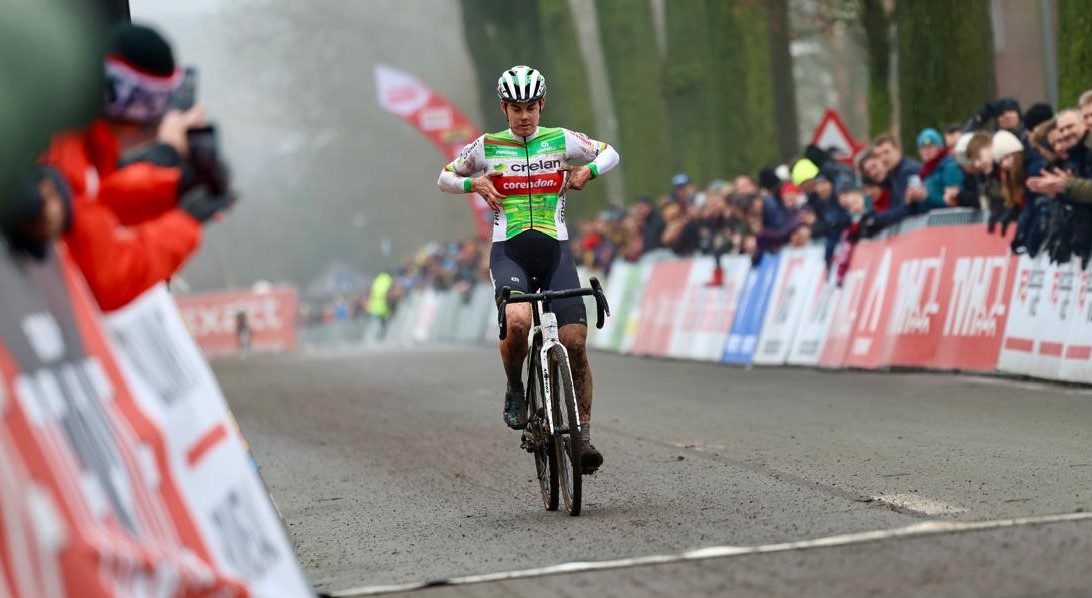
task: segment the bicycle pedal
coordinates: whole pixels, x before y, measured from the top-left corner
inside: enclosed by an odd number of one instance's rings
[[[535,449],[534,444],[531,439],[524,435],[521,439],[521,448],[529,453],[533,453]]]

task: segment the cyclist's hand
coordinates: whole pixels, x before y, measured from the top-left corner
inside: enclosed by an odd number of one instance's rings
[[[582,190],[587,182],[592,178],[592,172],[590,168],[586,166],[567,166],[562,169],[569,172],[569,177],[566,189]]]
[[[492,179],[496,177],[501,176],[501,172],[490,172],[482,176],[471,179],[471,190],[475,192],[485,200],[493,211],[498,212],[503,211],[503,203],[504,197],[501,193],[497,191],[493,183]]]

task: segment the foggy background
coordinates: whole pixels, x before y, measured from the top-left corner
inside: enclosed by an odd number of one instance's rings
[[[474,235],[466,198],[441,193],[434,183],[446,159],[410,125],[379,108],[373,78],[374,65],[383,63],[412,72],[453,102],[478,124],[477,87],[463,41],[459,4],[426,0],[371,0],[367,2],[251,0],[134,0],[131,4],[134,22],[148,22],[161,29],[175,46],[178,61],[199,66],[199,98],[210,118],[220,123],[223,144],[243,198],[223,222],[207,226],[205,244],[181,276],[194,289],[247,286],[260,279],[304,285],[336,260],[367,275],[397,263],[430,239],[456,240]],[[384,256],[384,241],[390,242],[389,253]]]
[[[500,112],[482,113],[491,103],[495,79],[481,80],[467,45],[463,8],[489,4],[460,0],[131,0],[132,19],[157,26],[174,44],[180,63],[199,67],[199,100],[218,124],[242,199],[224,221],[207,227],[205,244],[183,273],[184,286],[196,290],[249,286],[260,279],[304,286],[333,269],[350,278],[356,272],[363,279],[396,266],[430,241],[456,241],[474,235],[466,198],[441,193],[434,184],[445,158],[413,127],[379,108],[373,79],[375,65],[382,63],[407,72],[449,99],[485,132],[504,128]],[[826,107],[836,107],[860,142],[877,126],[869,114],[868,41],[858,19],[859,0],[787,0],[797,136],[805,144]],[[1042,67],[1047,39],[1053,44],[1052,1],[988,0],[979,35],[993,36],[998,95],[1016,95],[1023,103],[1055,99],[1056,76]],[[506,59],[521,43],[508,27],[494,27],[493,22],[520,22],[522,11],[534,11],[535,2],[508,2],[514,13],[485,15],[470,22],[500,35],[492,42]],[[575,15],[589,15],[612,4],[587,0],[567,0]],[[582,46],[598,48],[585,19],[580,17],[576,35]],[[612,107],[593,106],[595,122],[615,123]],[[586,132],[623,147],[608,128],[597,125]],[[554,121],[547,113],[543,124],[579,127],[561,114]],[[591,61],[586,61],[589,83],[602,85]],[[641,43],[663,44],[663,22],[656,22],[656,38]],[[657,194],[668,191],[666,164],[662,188],[643,190]],[[638,190],[609,199],[629,203]],[[662,13],[665,0],[649,0],[650,5]],[[557,93],[555,106],[572,99]],[[897,94],[892,94],[894,113],[898,112]],[[886,0],[868,0],[891,9]],[[625,173],[627,148],[621,147]]]

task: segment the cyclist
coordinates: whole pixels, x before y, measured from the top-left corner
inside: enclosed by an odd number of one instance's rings
[[[493,242],[490,255],[490,274],[496,292],[506,285],[514,292],[534,292],[530,285],[533,277],[542,290],[563,290],[581,287],[569,246],[565,218],[566,190],[583,188],[587,182],[616,166],[621,158],[611,146],[563,128],[539,127],[539,121],[546,102],[546,82],[540,71],[521,64],[501,73],[496,91],[509,126],[508,130],[481,136],[464,148],[455,160],[443,169],[437,184],[448,193],[477,192],[494,211]],[[559,326],[559,336],[568,353],[581,417],[582,471],[594,474],[604,459],[590,442],[592,379],[586,356],[587,314],[581,297],[552,302]],[[530,304],[507,305],[508,336],[499,346],[507,381],[503,418],[511,429],[523,429],[527,421],[527,406],[522,371],[528,350],[527,338],[532,324]]]

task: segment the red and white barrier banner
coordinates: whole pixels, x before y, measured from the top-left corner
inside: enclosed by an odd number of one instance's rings
[[[668,355],[672,336],[683,316],[681,307],[693,261],[676,259],[656,263],[652,265],[640,306],[641,321],[633,347],[633,354],[664,357]]]
[[[864,307],[866,286],[872,287],[872,273],[881,260],[885,248],[882,241],[861,241],[854,250],[852,261],[843,278],[841,289],[823,348],[820,355],[819,366],[829,368],[839,368],[846,364],[855,330],[859,323],[859,315]]]
[[[176,482],[191,519],[195,522],[215,567],[243,580],[255,596],[303,596],[311,593],[268,495],[249,458],[249,454],[212,371],[188,332],[165,285],[158,285],[127,306],[106,316],[106,326],[115,342],[117,360],[136,401],[148,421],[161,432],[162,444],[155,448],[163,476]]]
[[[753,358],[754,364],[767,365],[780,365],[786,362],[802,318],[815,291],[823,277],[825,268],[824,249],[819,246],[804,248],[787,248],[782,250],[776,279],[772,291],[772,299],[766,312],[761,334]]]
[[[867,346],[867,354],[851,356],[847,364],[858,367],[906,366],[989,371],[996,367],[1006,320],[1006,306],[1013,276],[1007,238],[985,234],[953,234],[943,226],[918,230],[885,242],[892,258],[890,272],[885,272],[881,263],[869,288],[875,290],[874,303],[867,303],[865,315],[871,318],[867,327],[858,327],[858,332],[865,330],[870,335],[854,337],[854,347]],[[882,277],[887,287],[880,291]]]
[[[932,360],[925,365],[934,368],[985,371],[995,371],[1003,342],[1004,332],[1009,316],[1008,303],[1015,279],[1017,259],[1009,254],[1010,239],[993,235],[967,235],[957,234],[944,237],[949,241],[941,294],[943,308],[931,322],[930,330],[939,327],[939,337]],[[900,339],[900,345],[914,340],[910,339]]]
[[[1060,379],[1065,380],[1092,383],[1092,272],[1086,270],[1077,274],[1076,284],[1069,321],[1069,337],[1063,356],[1060,371]]]
[[[949,227],[923,228],[889,240],[861,243],[856,249],[821,364],[831,367],[847,366],[872,369],[889,366],[908,366],[989,371],[996,367],[1007,319],[1007,303],[1015,273],[1006,238],[981,232],[977,234],[952,234]]]
[[[479,137],[481,133],[456,106],[412,75],[385,65],[376,65],[375,79],[379,103],[387,111],[397,115],[412,125],[441,151],[447,160],[453,160],[464,146]],[[467,195],[478,235],[482,239],[490,239],[494,215],[484,200],[475,193]]]
[[[797,365],[814,366],[819,364],[821,355],[839,298],[841,290],[833,280],[828,280],[826,276],[819,278],[807,303],[807,308],[803,314],[787,360],[788,364]]]
[[[230,499],[233,481],[255,473],[246,465],[201,488],[184,487],[191,479],[179,478],[168,435],[147,405],[157,402],[192,400],[177,394],[144,395],[148,388],[131,386],[132,367],[120,365],[82,278],[64,255],[40,263],[17,263],[0,254],[0,575],[0,595],[24,597],[147,595],[180,596],[294,596],[311,594],[278,523],[272,522],[279,535],[265,536],[252,517],[269,503],[264,496]],[[232,430],[224,430],[229,441],[214,440],[192,445],[182,466],[193,468],[221,460],[220,452],[231,446]],[[195,491],[228,499],[216,513],[203,513],[191,499]],[[143,352],[178,349],[168,341],[142,338]],[[210,532],[200,520],[210,515],[221,527]],[[181,327],[173,310],[150,318],[175,319],[176,333]],[[183,333],[172,340],[188,342],[192,350],[192,340]],[[230,550],[235,560],[222,556]]]
[[[1075,263],[1063,264],[1050,264],[1047,256],[1041,254],[1035,260],[1021,255],[1016,273],[1016,279],[1009,302],[1010,313],[997,368],[1002,371],[1046,378],[1058,378],[1061,374],[1061,366],[1071,328],[1079,325],[1074,311],[1076,290],[1080,276]]]
[[[294,288],[279,288],[267,292],[237,291],[188,295],[177,299],[177,303],[188,329],[202,351],[209,357],[238,353],[247,341],[240,333],[238,323],[240,314],[245,314],[249,335],[249,350],[256,352],[281,352],[295,349],[297,345],[296,317],[298,310],[298,294]]]
[[[680,307],[681,317],[671,337],[668,355],[672,357],[711,361],[720,361],[728,335],[738,307],[743,286],[750,268],[750,259],[744,256],[722,257],[722,273],[720,282],[715,280],[716,259],[709,257],[697,258],[693,260]]]

